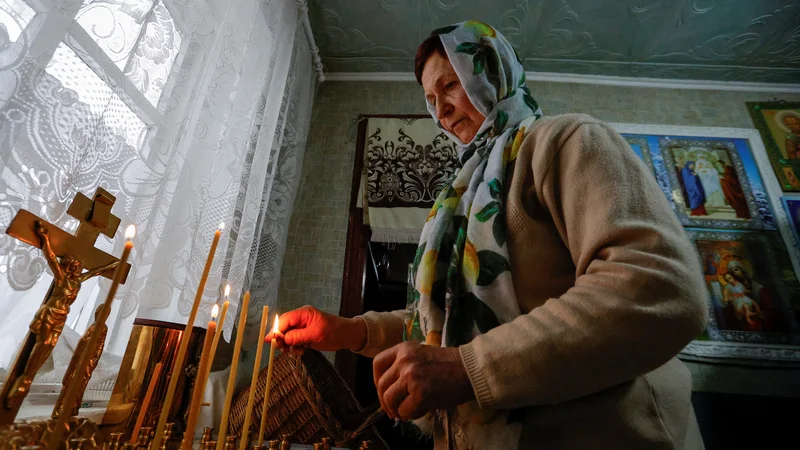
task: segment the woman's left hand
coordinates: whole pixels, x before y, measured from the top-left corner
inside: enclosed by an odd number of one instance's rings
[[[373,374],[381,405],[390,418],[405,420],[412,420],[422,417],[429,411],[456,406],[474,399],[474,392],[457,348],[447,348],[430,346],[415,342],[404,342],[382,352],[375,357],[373,363]]]

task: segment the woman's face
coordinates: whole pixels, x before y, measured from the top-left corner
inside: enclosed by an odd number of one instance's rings
[[[448,59],[435,52],[426,62],[424,68],[421,79],[426,99],[435,107],[437,117],[444,129],[455,135],[465,144],[471,141],[486,118],[473,106],[461,84],[459,79]]]

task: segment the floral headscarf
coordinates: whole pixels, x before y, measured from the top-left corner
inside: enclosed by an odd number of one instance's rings
[[[459,147],[459,168],[452,183],[443,189],[434,204],[422,232],[411,274],[405,333],[405,339],[423,341],[430,345],[453,347],[468,343],[476,336],[521,315],[513,288],[507,246],[507,229],[504,212],[504,185],[507,165],[514,160],[530,125],[543,114],[526,86],[523,67],[510,43],[498,32],[485,23],[469,21],[435,30],[470,101],[486,118],[471,142],[465,143],[451,133],[444,131]],[[475,448],[498,448],[498,442],[513,442],[513,436],[500,437],[512,431],[505,421],[507,413],[482,413],[483,419],[463,417],[461,408],[450,417],[449,435],[462,435]],[[480,435],[484,435],[493,445],[482,446]],[[428,102],[428,111],[437,120],[435,107]]]

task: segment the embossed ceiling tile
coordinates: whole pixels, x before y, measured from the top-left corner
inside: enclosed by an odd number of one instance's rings
[[[411,71],[416,47],[432,29],[451,23],[466,20],[481,20],[498,28],[509,38],[523,59],[527,70],[603,75],[719,80],[800,83],[796,69],[800,69],[800,0],[620,0],[613,2],[590,0],[310,0],[310,17],[327,71]]]
[[[509,38],[522,58],[531,57],[541,58],[548,57],[583,59],[606,59],[625,60],[625,55],[620,43],[624,36],[624,28],[618,23],[614,23],[612,19],[625,9],[615,4],[610,6],[601,5],[597,2],[590,2],[533,0],[515,2],[512,7],[504,11],[500,20],[496,26]],[[603,38],[608,45],[597,45],[598,36]],[[608,26],[610,20],[615,26]]]
[[[418,22],[411,20],[417,8],[414,1],[392,0],[375,1],[359,0],[316,0],[310,4],[309,16],[323,56],[406,57],[413,57],[417,46],[417,36],[420,32]]]
[[[765,65],[772,66],[800,65],[800,2],[777,2],[772,1],[746,2],[722,2],[704,18],[689,22],[677,27],[673,33],[650,39],[652,50],[646,61],[653,61],[679,63],[727,64],[736,63],[753,66]]]
[[[479,1],[435,0],[419,1],[421,18],[427,26],[420,37],[424,39],[429,33],[435,29],[455,23],[471,20],[481,21],[499,29],[504,12],[514,7],[520,0],[492,0],[491,2]]]
[[[631,61],[641,61],[650,59],[655,54],[671,54],[668,58],[671,62],[691,62],[695,59],[686,53],[686,49],[725,34],[736,33],[744,27],[752,17],[768,12],[767,1],[754,2],[747,0],[720,1],[716,0],[626,0],[623,11],[617,11],[617,23],[621,23],[625,30],[618,43],[626,48]],[[600,41],[599,45],[614,45]]]

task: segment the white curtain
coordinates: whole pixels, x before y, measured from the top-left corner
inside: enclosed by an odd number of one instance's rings
[[[0,367],[8,367],[51,280],[40,251],[3,233],[17,209],[27,209],[64,229],[74,232],[78,222],[65,213],[70,199],[78,192],[91,196],[99,185],[118,197],[112,212],[123,220],[115,239],[98,238],[97,247],[119,256],[124,226],[133,222],[138,228],[129,281],[119,289],[110,318],[106,354],[122,355],[135,316],[182,323],[186,321],[215,229],[222,222],[226,223],[196,323],[204,324],[225,282],[233,286],[226,330],[229,338],[242,292],[252,283],[257,292],[250,307],[274,302],[267,292],[274,282],[261,276],[278,277],[286,224],[296,187],[314,89],[309,46],[301,25],[297,1],[287,0],[0,0],[0,311]],[[68,319],[68,327],[81,333],[110,285],[104,278],[86,281]]]
[[[281,267],[287,239],[290,216],[298,190],[309,127],[315,89],[316,72],[313,67],[309,43],[304,34],[298,29],[295,45],[295,52],[280,111],[278,126],[284,132],[275,134],[268,170],[268,180],[265,184],[257,230],[246,276],[245,286],[249,286],[252,295],[251,306],[257,306],[249,309],[249,323],[257,324],[260,320],[260,305],[276,306]],[[251,348],[257,341],[251,337],[247,343]],[[257,330],[258,326],[251,326],[248,330]]]

